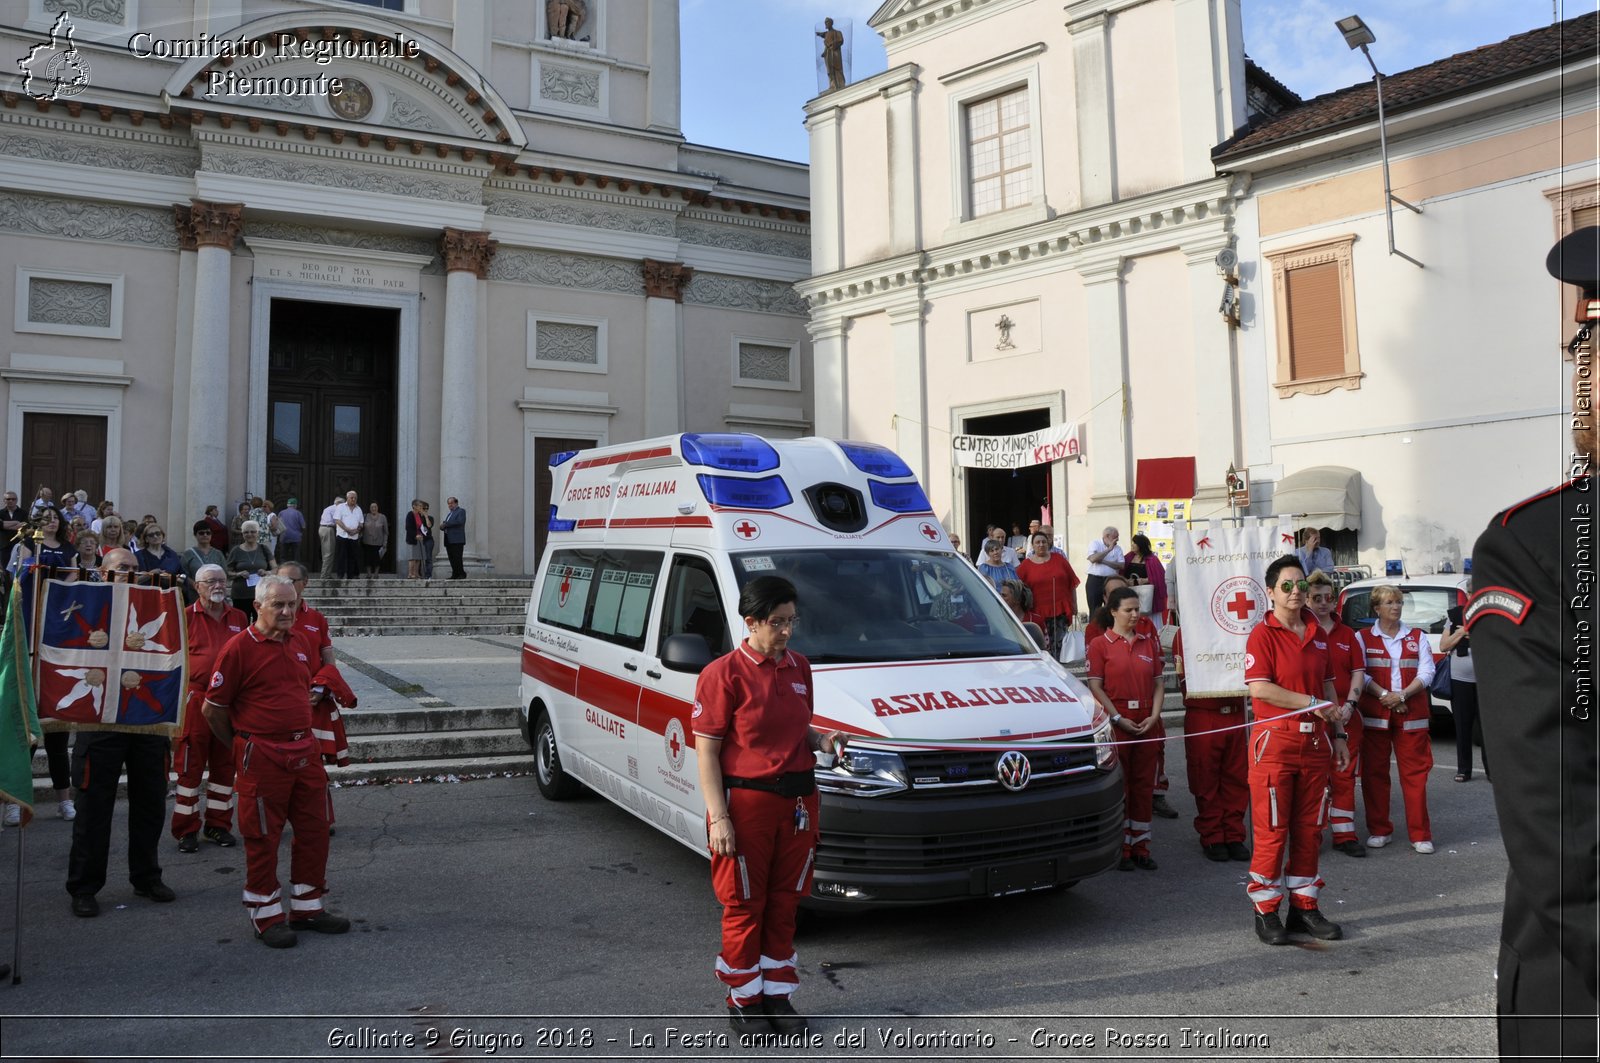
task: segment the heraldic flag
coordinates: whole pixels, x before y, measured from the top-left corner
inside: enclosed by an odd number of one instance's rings
[[[179,733],[185,688],[185,634],[180,591],[116,583],[64,582],[50,580],[43,585],[35,621],[35,683],[39,717],[45,730],[98,729],[161,733],[169,736]]]
[[[21,806],[22,821],[25,826],[32,818],[32,747],[40,735],[40,727],[35,705],[23,622],[24,610],[21,585],[13,584],[0,639],[0,796]]]

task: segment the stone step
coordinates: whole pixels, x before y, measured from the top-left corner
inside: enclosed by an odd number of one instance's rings
[[[526,751],[528,747],[518,728],[418,732],[407,734],[349,735],[349,748],[352,761],[368,764],[380,762],[426,759],[453,759],[489,755],[507,755]]]
[[[427,732],[452,732],[517,728],[520,713],[516,705],[502,706],[469,706],[425,707],[352,711],[343,713],[347,734],[353,738],[357,736],[412,734]]]
[[[359,578],[351,581],[338,580],[316,581],[308,588],[307,599],[312,600],[361,596],[388,597],[400,595],[413,595],[425,597],[440,597],[464,594],[506,594],[521,593],[525,596],[531,590],[534,581],[530,579],[508,580],[469,579],[464,581],[440,580],[417,580]]]
[[[389,604],[375,601],[369,602],[343,602],[320,610],[331,622],[337,620],[346,622],[365,621],[375,623],[381,620],[404,618],[409,614],[423,621],[430,617],[445,618],[478,617],[492,616],[503,617],[512,614],[519,618],[525,615],[525,601],[515,602],[501,601],[466,604],[449,601],[442,604],[400,603]]]
[[[451,635],[517,635],[523,632],[523,624],[520,619],[510,622],[494,619],[481,623],[445,623],[436,625],[401,623],[360,623],[352,625],[343,625],[330,620],[330,635],[334,637]]]

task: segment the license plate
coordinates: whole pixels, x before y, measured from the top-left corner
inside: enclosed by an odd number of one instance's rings
[[[1025,863],[989,867],[987,874],[987,893],[992,896],[1000,896],[1048,888],[1057,884],[1056,860],[1044,860]]]

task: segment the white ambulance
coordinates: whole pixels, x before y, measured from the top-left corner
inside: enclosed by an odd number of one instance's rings
[[[736,606],[744,582],[773,573],[796,584],[799,620],[790,645],[813,665],[815,727],[847,731],[850,748],[834,765],[815,770],[822,806],[813,900],[848,905],[921,903],[1067,886],[1118,862],[1123,826],[1122,784],[1106,720],[1083,685],[1038,646],[985,579],[954,550],[908,465],[883,446],[812,438],[771,442],[751,434],[686,434],[554,456],[548,546],[527,611],[521,689],[522,727],[536,754],[537,784],[547,799],[562,799],[586,785],[703,855],[708,836],[689,721],[698,672],[745,634]]]

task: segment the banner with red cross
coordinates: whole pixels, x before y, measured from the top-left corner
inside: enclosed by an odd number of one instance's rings
[[[121,583],[69,582],[43,581],[36,596],[34,619],[34,684],[43,730],[103,729],[175,735],[180,732],[186,685],[186,638],[181,591]]]
[[[1273,560],[1294,550],[1292,533],[1287,527],[1246,517],[1238,527],[1203,521],[1175,527],[1174,555],[1186,677],[1189,697],[1230,697],[1244,695],[1245,646],[1250,632],[1270,608],[1265,582],[1265,570]]]

